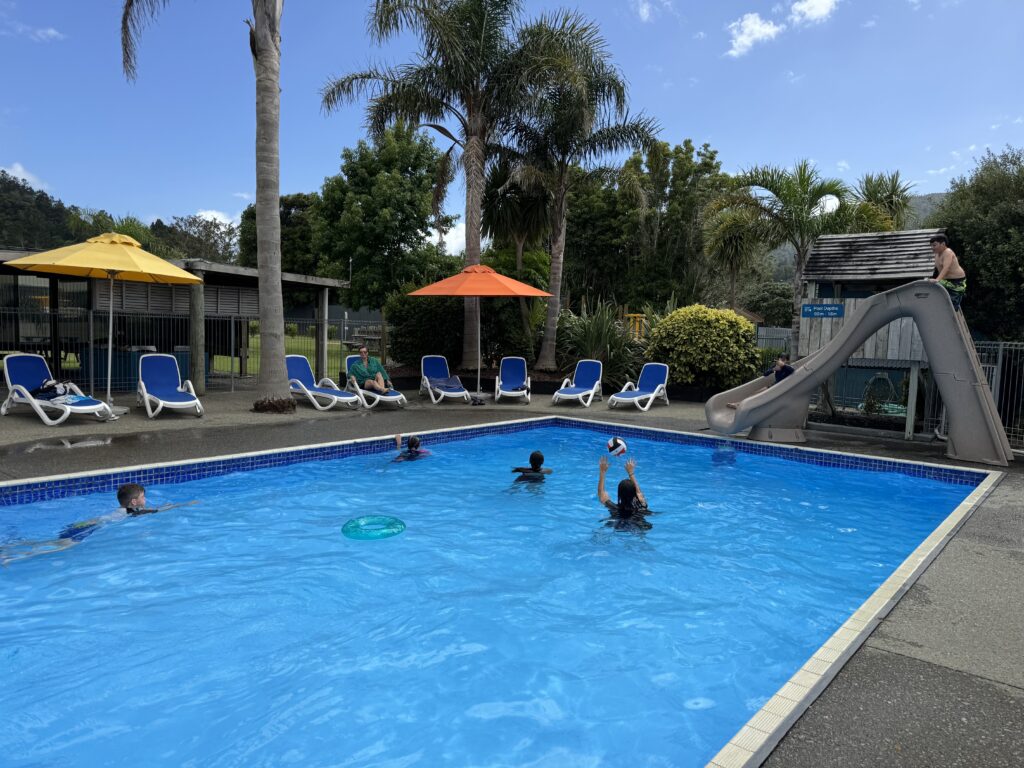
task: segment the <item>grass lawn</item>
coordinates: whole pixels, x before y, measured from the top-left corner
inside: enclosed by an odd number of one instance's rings
[[[329,340],[327,344],[327,358],[326,375],[336,381],[345,356],[354,352],[337,340]],[[309,358],[311,365],[315,365],[315,338],[308,336],[285,336],[285,354],[301,354]],[[249,352],[247,373],[253,375],[258,372],[260,360],[260,338],[257,334],[249,336]],[[220,373],[229,373],[231,369],[231,357],[224,355],[213,355],[211,370]],[[234,365],[237,373],[239,364],[236,358]]]

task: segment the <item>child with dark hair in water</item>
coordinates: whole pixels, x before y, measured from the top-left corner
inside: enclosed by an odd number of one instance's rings
[[[650,530],[652,526],[644,517],[649,511],[645,497],[639,486],[635,473],[636,462],[633,458],[627,461],[625,467],[628,477],[620,482],[617,489],[617,500],[613,502],[605,489],[605,478],[610,464],[606,455],[601,457],[599,464],[598,498],[611,514],[605,525],[619,531],[641,531]]]
[[[552,468],[543,468],[544,456],[540,451],[533,451],[529,458],[529,467],[512,467],[512,472],[520,473],[514,482],[536,482],[544,480],[544,476],[552,473]]]
[[[405,451],[402,448],[402,435],[398,433],[395,437],[395,444],[399,454],[395,457],[394,461],[408,461],[415,460],[430,455],[430,451],[421,447],[421,439],[414,435],[407,438]]]

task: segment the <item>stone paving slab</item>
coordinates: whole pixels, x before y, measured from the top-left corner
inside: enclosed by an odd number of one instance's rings
[[[863,646],[763,764],[767,768],[967,768],[1018,768],[1024,764],[1024,691],[913,658]]]

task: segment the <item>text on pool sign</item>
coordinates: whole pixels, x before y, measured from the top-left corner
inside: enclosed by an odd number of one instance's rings
[[[829,318],[844,317],[845,304],[803,304],[802,309],[801,316],[805,318]]]

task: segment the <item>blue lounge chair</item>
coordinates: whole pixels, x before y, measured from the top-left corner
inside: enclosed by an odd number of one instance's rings
[[[302,355],[286,355],[286,366],[290,390],[293,395],[303,395],[317,410],[328,410],[341,403],[352,408],[358,408],[362,403],[361,399],[354,393],[338,388],[334,381],[325,377],[317,383],[308,359]]]
[[[498,375],[495,384],[495,403],[499,400],[501,396],[512,397],[523,397],[528,404],[530,400],[530,379],[528,374],[526,360],[521,357],[503,357],[500,363]]]
[[[9,393],[0,408],[0,415],[6,416],[13,406],[19,404],[28,404],[47,426],[56,426],[74,414],[94,415],[98,420],[112,420],[117,418],[108,404],[96,399],[85,396],[77,386],[70,382],[63,385],[68,392],[50,395],[39,391],[45,383],[53,381],[51,373],[45,360],[40,354],[12,353],[3,358],[4,373]]]
[[[578,362],[572,378],[566,378],[553,396],[552,403],[557,403],[562,400],[575,400],[579,402],[585,407],[589,407],[595,395],[599,400],[602,396],[602,387],[601,380],[603,369],[602,363],[597,360],[586,359]]]
[[[404,406],[407,402],[405,395],[394,389],[389,389],[385,394],[374,390],[363,389],[355,378],[348,373],[351,369],[351,365],[360,361],[360,355],[348,355],[345,360],[345,372],[347,383],[347,388],[359,397],[363,406],[370,409],[380,402],[392,403],[400,407]]]
[[[655,399],[661,398],[667,406],[669,402],[666,389],[668,381],[669,370],[667,365],[662,363],[645,363],[636,384],[627,381],[622,390],[610,396],[608,402],[609,409],[620,403],[632,403],[640,410],[646,412],[651,406]]]
[[[197,418],[203,416],[204,409],[195,393],[192,383],[187,379],[182,381],[177,361],[174,355],[151,353],[142,355],[139,360],[139,369],[137,399],[140,404],[144,405],[149,418],[155,418],[164,408],[177,409],[195,409]]]
[[[426,392],[435,405],[446,398],[463,399],[468,403],[470,399],[470,394],[462,385],[458,377],[451,376],[446,357],[438,355],[426,355],[421,358],[421,382],[420,393]]]

